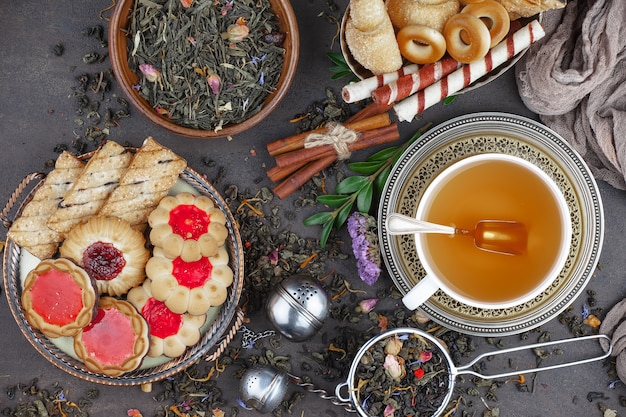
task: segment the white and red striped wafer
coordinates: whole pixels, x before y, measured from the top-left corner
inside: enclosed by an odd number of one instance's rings
[[[421,67],[417,72],[403,76],[394,81],[380,87],[373,91],[371,95],[374,102],[380,105],[389,105],[410,96],[423,89],[431,85],[459,68],[463,65],[449,56],[432,64],[428,64]]]
[[[346,103],[353,103],[368,98],[370,98],[372,91],[388,83],[392,82],[405,75],[415,73],[418,69],[418,64],[409,64],[394,72],[377,75],[355,82],[345,85],[342,89],[342,97]]]
[[[534,20],[511,35],[490,50],[484,58],[463,66],[430,86],[397,103],[393,108],[399,121],[411,121],[417,114],[421,114],[424,110],[438,103],[447,97],[461,90],[518,54],[530,45],[545,36],[545,31],[538,21]]]

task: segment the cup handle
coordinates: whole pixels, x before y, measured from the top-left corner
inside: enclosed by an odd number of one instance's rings
[[[415,310],[433,295],[439,288],[436,280],[430,276],[427,275],[422,279],[401,299],[406,307],[411,310]]]

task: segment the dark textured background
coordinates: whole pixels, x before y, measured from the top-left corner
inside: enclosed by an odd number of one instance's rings
[[[5,202],[23,177],[32,172],[46,171],[43,163],[58,156],[53,149],[58,144],[68,144],[84,130],[77,124],[72,95],[78,74],[108,67],[108,60],[102,65],[86,66],[81,56],[92,51],[105,52],[95,40],[80,34],[84,28],[99,24],[107,28],[107,22],[99,17],[100,11],[110,5],[107,1],[5,1],[0,1],[0,146],[0,201]],[[253,190],[271,185],[264,172],[272,163],[265,149],[267,142],[293,134],[295,127],[288,122],[296,113],[303,112],[310,103],[323,98],[327,85],[339,91],[344,81],[331,81],[326,51],[339,51],[338,42],[332,40],[338,27],[319,16],[323,11],[339,18],[347,1],[341,0],[338,12],[329,11],[324,0],[299,0],[293,3],[300,29],[302,51],[296,78],[286,98],[269,118],[251,130],[232,139],[196,140],[179,137],[157,128],[137,114],[120,121],[120,125],[111,129],[109,138],[137,146],[149,134],[187,159],[189,166],[207,175],[208,179],[217,178],[219,167],[225,167],[224,176],[216,186],[221,193],[229,183]],[[603,402],[623,415],[626,411],[619,403],[619,396],[626,394],[623,383],[612,389],[607,388],[611,380],[601,362],[537,374],[534,393],[519,393],[514,383],[504,384],[498,391],[498,402],[483,401],[478,397],[462,394],[475,405],[466,409],[469,415],[481,416],[488,407],[499,407],[501,416],[601,416],[598,403]],[[126,416],[128,409],[135,408],[150,417],[159,404],[137,387],[96,386],[68,375],[47,362],[24,338],[11,315],[3,295],[0,304],[0,408],[17,404],[6,397],[5,386],[38,378],[40,387],[46,387],[57,381],[68,390],[70,399],[76,399],[92,388],[99,388],[100,396],[89,411],[94,416]],[[600,183],[606,218],[606,231],[600,266],[587,287],[597,292],[598,305],[606,310],[624,297],[624,218],[626,214],[626,199],[622,192]],[[456,116],[479,111],[501,111],[537,118],[521,103],[516,90],[513,72],[509,71],[488,85],[460,96],[449,106],[438,105],[424,112],[422,120],[400,126],[404,141],[425,121],[439,123]],[[336,416],[349,414],[310,393],[291,411],[294,416]],[[227,369],[216,381],[226,400],[224,408],[228,415],[238,395],[238,381],[233,375],[234,370]],[[326,266],[344,272],[356,288],[364,288],[358,279],[352,257],[348,261]],[[540,328],[551,332],[553,339],[571,337],[570,330],[555,319]],[[302,210],[292,222],[293,229],[311,238],[317,235],[317,229],[301,226],[301,220],[311,213]],[[255,315],[246,326],[256,331],[266,330],[270,327],[261,315]],[[282,350],[297,363],[299,347],[282,339]],[[478,346],[476,354],[495,349],[479,337],[473,337]],[[498,338],[508,346],[523,344],[518,335]],[[291,198],[273,202],[289,210],[297,196],[296,192]],[[316,384],[332,392],[336,383],[314,378]],[[58,41],[66,47],[63,56],[53,55],[52,48]],[[588,392],[604,392],[606,399],[587,401]],[[573,303],[574,315],[579,311],[587,296],[583,295]],[[363,151],[352,156],[355,161],[365,159],[370,151]],[[217,161],[216,167],[206,167],[202,162],[206,157]],[[324,348],[317,337],[309,343],[319,350]],[[240,409],[239,416],[254,416],[257,412]],[[585,355],[584,349],[571,347],[568,352]],[[379,285],[390,285],[390,279],[384,274]],[[539,336],[539,331],[530,333],[529,341]],[[462,389],[473,386],[469,383],[456,385]],[[323,331],[331,334],[335,330],[330,326]],[[159,392],[159,384],[154,384],[153,393]],[[351,251],[347,241],[345,251]]]

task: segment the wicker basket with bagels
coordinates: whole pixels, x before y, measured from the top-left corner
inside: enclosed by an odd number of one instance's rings
[[[547,10],[565,7],[565,0],[351,0],[342,20],[342,51],[347,63],[360,80],[346,85],[342,91],[342,98],[349,103],[371,98],[382,112],[393,106],[400,121],[409,121],[427,107],[455,93],[472,89],[487,76],[491,77],[499,66],[502,72],[509,68],[529,46],[546,35],[540,23],[541,13]],[[398,108],[395,104],[411,96],[411,100]],[[416,107],[416,102],[425,103],[425,106]]]

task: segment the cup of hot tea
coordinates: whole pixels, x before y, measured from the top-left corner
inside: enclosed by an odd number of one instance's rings
[[[569,254],[572,232],[569,208],[563,194],[549,176],[537,166],[521,158],[504,154],[488,153],[471,156],[452,164],[435,177],[425,190],[417,208],[416,219],[461,229],[471,230],[483,220],[505,220],[524,224],[526,242],[524,250],[514,254],[481,249],[471,237],[437,233],[415,233],[416,250],[426,274],[402,299],[408,309],[416,309],[440,289],[454,299],[470,306],[487,309],[509,308],[530,301],[547,289],[562,270]]]

